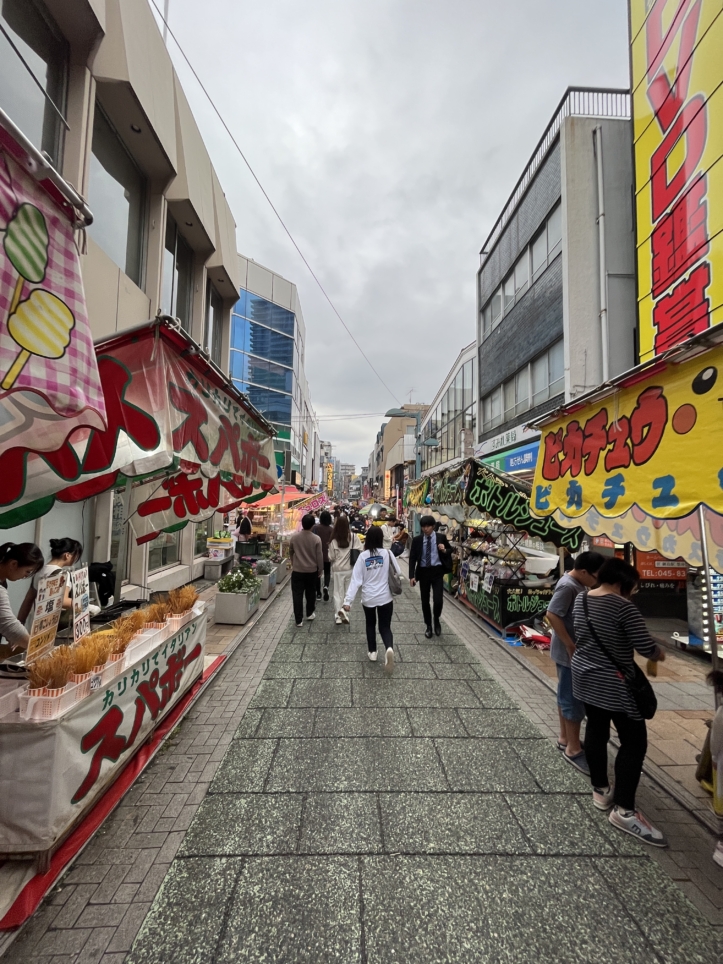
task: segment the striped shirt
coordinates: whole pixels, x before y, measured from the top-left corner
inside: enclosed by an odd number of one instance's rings
[[[620,673],[593,638],[585,614],[583,603],[586,594],[579,594],[573,608],[576,648],[572,661],[573,694],[579,699],[596,707],[614,712],[622,712],[634,719],[642,719]],[[646,657],[657,655],[658,647],[650,635],[639,611],[631,602],[611,592],[603,596],[586,595],[590,619],[600,640],[631,679],[634,671],[634,650]]]

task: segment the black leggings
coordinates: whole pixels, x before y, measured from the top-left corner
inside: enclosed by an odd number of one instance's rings
[[[615,725],[620,742],[620,746],[615,763],[614,803],[622,809],[635,810],[635,797],[647,748],[647,728],[644,720],[636,720],[621,712],[614,712],[585,703],[587,719],[584,748],[593,787],[603,788],[608,786],[608,754],[607,749],[610,733],[610,722]]]
[[[362,606],[365,615],[368,649],[371,653],[377,650],[376,635],[376,620],[378,613],[379,632],[386,649],[393,648],[393,635],[391,629],[391,622],[393,611],[393,600],[384,605],[376,607]]]
[[[331,562],[328,561],[323,563],[324,574],[323,575],[323,580],[324,588],[328,589],[330,582],[331,566]],[[320,596],[322,591],[322,579],[320,575],[317,579],[317,584],[316,591],[318,596]]]

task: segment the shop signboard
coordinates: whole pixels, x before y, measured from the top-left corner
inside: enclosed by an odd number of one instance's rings
[[[62,604],[67,586],[67,575],[64,569],[41,578],[38,584],[33,613],[33,619],[30,630],[30,637],[26,653],[26,663],[30,663],[52,649],[56,638],[58,625],[62,610]]]
[[[204,611],[143,657],[125,668],[123,672],[91,693],[56,720],[0,722],[0,849],[6,854],[30,853],[48,850],[60,839],[114,779],[133,753],[203,672],[207,617]]]
[[[431,506],[460,505],[464,503],[468,476],[470,469],[470,463],[466,463],[465,467],[444,472],[440,476],[431,478],[430,488]]]
[[[572,552],[579,550],[584,534],[580,528],[563,528],[553,517],[541,518],[533,517],[530,512],[530,487],[508,477],[501,477],[488,466],[475,460],[470,463],[471,469],[469,474],[466,495],[467,504],[495,519],[546,542],[551,542],[560,547],[566,547]]]
[[[669,559],[683,558],[688,565],[702,566],[698,505],[702,503],[708,531],[710,562],[717,570],[723,571],[723,464],[716,454],[723,451],[723,421],[720,417],[720,398],[723,393],[723,345],[679,363],[658,364],[648,373],[639,373],[627,387],[619,387],[586,406],[549,422],[544,428],[533,488],[532,507],[536,517],[555,518],[563,525],[580,525],[591,535],[605,534],[618,544],[629,541],[644,551],[656,550]]]
[[[720,0],[630,0],[631,51],[633,99],[640,361],[645,361],[723,320],[723,143],[720,119],[723,114],[723,13]]]
[[[330,503],[325,492],[316,495],[312,498],[298,503],[294,505],[294,510],[302,515],[317,512]]]
[[[475,457],[480,458],[508,449],[513,446],[521,446],[541,437],[539,430],[531,428],[526,425],[521,425],[507,430],[482,442],[475,449]]]
[[[660,582],[680,581],[685,582],[687,577],[688,568],[683,560],[667,560],[655,551],[649,552],[636,550],[635,557],[635,566],[639,573],[642,580]]]
[[[521,472],[526,470],[533,471],[536,464],[540,442],[536,441],[492,456],[485,457],[482,461],[499,471],[509,473]]]
[[[404,497],[405,505],[409,508],[424,508],[427,504],[427,498],[429,493],[430,483],[429,477],[426,477],[419,482],[411,485],[406,488]]]
[[[75,570],[71,573],[73,608],[73,638],[74,644],[90,633],[90,603],[88,566]]]

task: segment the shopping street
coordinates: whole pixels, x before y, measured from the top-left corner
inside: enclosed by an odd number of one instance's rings
[[[592,806],[587,781],[563,761],[553,743],[555,707],[548,690],[464,614],[447,603],[441,638],[425,640],[417,595],[407,587],[396,605],[393,623],[397,661],[392,677],[367,659],[357,603],[350,627],[334,625],[330,606],[320,602],[316,620],[295,630],[287,587],[254,625],[165,747],[6,952],[3,960],[67,962],[256,961],[557,961],[716,962],[723,952],[723,872],[711,862],[712,836],[645,776],[639,804],[670,838],[670,850],[654,852],[612,828]]]

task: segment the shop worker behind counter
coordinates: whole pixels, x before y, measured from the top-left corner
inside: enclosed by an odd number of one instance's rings
[[[300,628],[303,624],[303,611],[304,597],[306,600],[306,615],[309,622],[315,618],[315,610],[317,582],[324,569],[322,545],[321,538],[311,531],[315,524],[314,515],[308,514],[301,519],[302,529],[291,537],[289,545],[289,555],[292,565],[291,583],[293,606],[296,626]]]
[[[420,523],[423,533],[412,539],[409,561],[409,570],[410,584],[413,588],[419,581],[423,615],[425,623],[425,637],[432,638],[432,616],[434,619],[434,632],[437,636],[441,635],[441,625],[440,621],[443,605],[443,576],[452,570],[452,550],[445,535],[434,531],[435,521],[431,514],[421,517]],[[433,597],[433,614],[430,608],[430,589]]]
[[[597,585],[597,575],[605,560],[600,553],[592,551],[579,554],[575,560],[572,568],[559,579],[547,612],[547,617],[553,629],[550,650],[551,659],[555,662],[558,681],[557,694],[560,734],[557,745],[564,754],[566,761],[588,776],[590,771],[580,741],[581,724],[585,716],[585,707],[581,700],[575,698],[572,689],[571,659],[575,651],[573,609],[576,598],[582,592]]]
[[[6,543],[0,547],[0,638],[4,637],[3,644],[0,648],[0,658],[6,658],[16,648],[26,648],[29,640],[29,634],[25,627],[13,614],[7,590],[7,582],[28,579],[43,568],[44,560],[41,550],[36,545],[29,543],[14,544]]]

